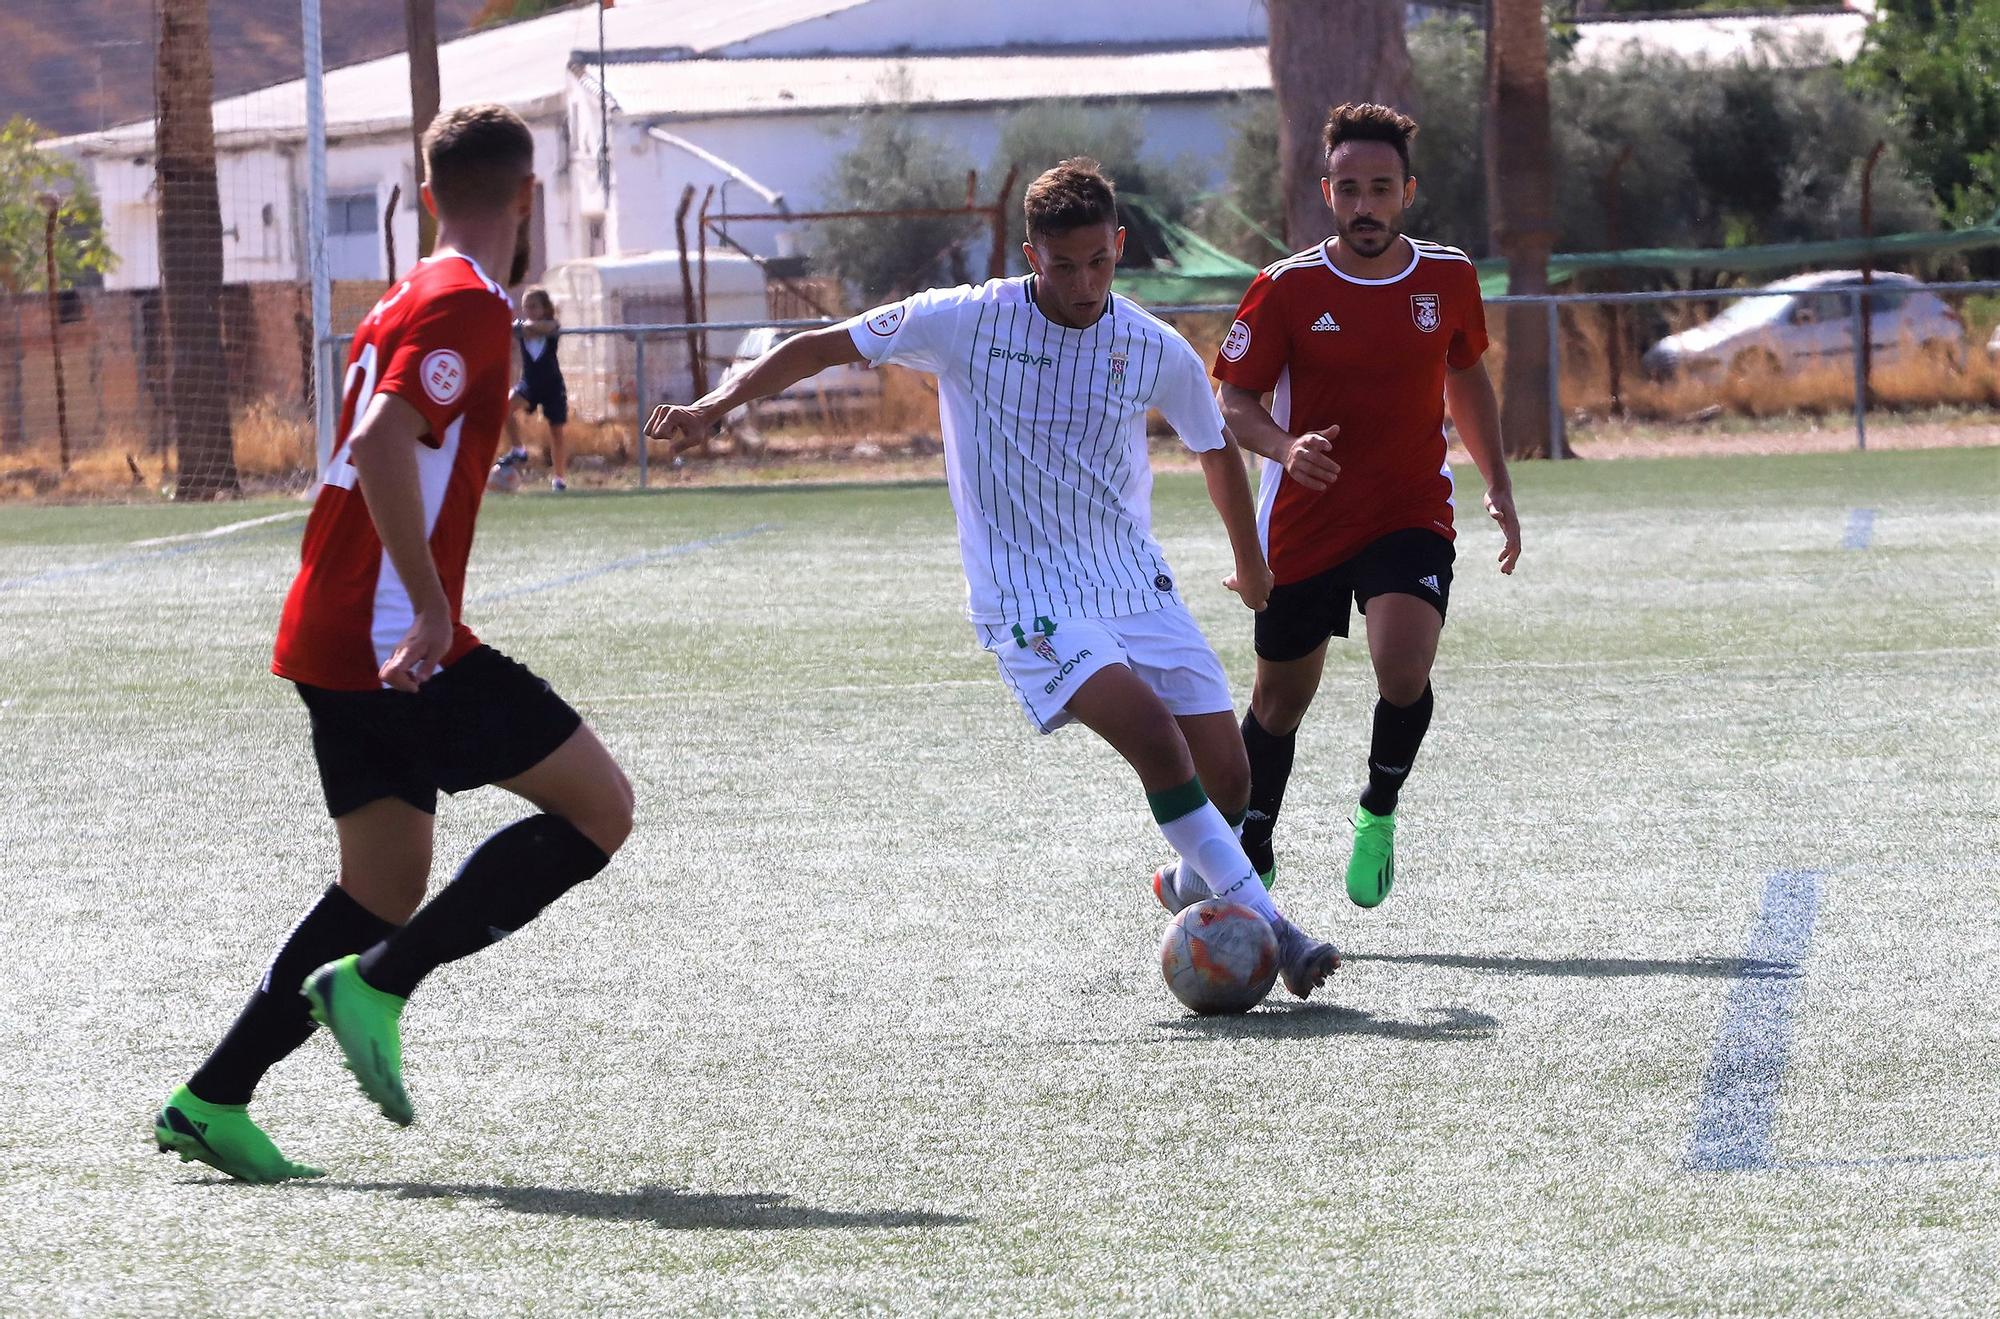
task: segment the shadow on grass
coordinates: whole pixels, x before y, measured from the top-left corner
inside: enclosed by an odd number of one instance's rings
[[[1355,1008],[1311,1002],[1293,1005],[1287,1010],[1263,1010],[1240,1016],[1197,1017],[1191,1016],[1159,1022],[1159,1026],[1193,1037],[1282,1039],[1336,1036],[1372,1036],[1417,1042],[1471,1041],[1491,1038],[1501,1025],[1496,1018],[1464,1007],[1430,1008],[1423,1015],[1433,1020],[1405,1021],[1383,1018]]]
[[[917,1210],[848,1211],[796,1203],[787,1195],[758,1193],[724,1194],[698,1193],[665,1186],[645,1186],[622,1192],[526,1185],[389,1182],[317,1182],[315,1188],[388,1193],[399,1199],[476,1201],[514,1212],[621,1222],[648,1223],[662,1229],[718,1228],[739,1230],[925,1228],[968,1226],[978,1221],[970,1217]]]
[[[1398,954],[1342,953],[1343,962],[1375,962],[1550,976],[1615,977],[1676,975],[1701,978],[1789,979],[1799,975],[1798,965],[1788,962],[1726,957],[1699,957],[1685,960],[1602,957],[1538,958],[1503,955],[1438,954],[1426,953]]]

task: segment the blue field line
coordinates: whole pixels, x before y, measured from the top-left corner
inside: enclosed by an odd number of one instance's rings
[[[296,529],[286,524],[278,524],[250,531],[241,537],[193,540],[185,543],[63,568],[50,569],[20,577],[0,580],[0,592],[104,572],[133,565],[174,558],[224,545],[281,533],[295,533]]]
[[[486,592],[466,602],[470,605],[485,605],[575,584],[609,574],[731,543],[776,530],[782,524],[771,523],[756,525],[742,530],[644,552],[592,568],[525,585]]]
[[[1856,550],[1868,548],[1872,540],[1877,510],[1869,507],[1858,507],[1851,510],[1842,544],[1843,549]]]
[[[1807,949],[1820,902],[1822,871],[1782,870],[1766,879],[1760,910],[1743,949],[1743,963],[1763,970],[1738,976],[1732,987],[1704,1077],[1685,1165],[1693,1171],[1753,1171],[1774,1167],[1774,1132],[1793,1023],[1793,1012]]]

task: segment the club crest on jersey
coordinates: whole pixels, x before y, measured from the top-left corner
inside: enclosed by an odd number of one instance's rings
[[[898,303],[882,309],[871,315],[866,322],[868,329],[873,333],[882,337],[894,336],[904,317],[905,309],[903,304]]]
[[[461,394],[465,386],[467,373],[463,358],[457,351],[449,349],[437,349],[426,355],[420,363],[419,375],[425,392],[433,402],[442,405],[452,404]]]
[[[1428,333],[1435,331],[1441,323],[1440,304],[1439,296],[1435,294],[1412,294],[1411,299],[1414,324],[1422,331]]]
[[[1109,359],[1110,376],[1113,383],[1123,383],[1128,365],[1128,357],[1126,353],[1115,352],[1110,354]]]
[[[1245,321],[1238,319],[1232,325],[1220,348],[1221,356],[1227,360],[1233,362],[1241,360],[1249,348],[1251,339],[1251,330]]]

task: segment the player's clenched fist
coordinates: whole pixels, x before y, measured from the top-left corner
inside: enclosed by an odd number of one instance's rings
[[[660,405],[654,408],[644,428],[645,435],[650,439],[669,441],[669,454],[676,454],[700,444],[708,438],[718,419],[699,406]]]
[[[1330,456],[1331,441],[1339,432],[1339,426],[1331,426],[1324,433],[1312,432],[1297,437],[1287,449],[1283,466],[1288,476],[1309,490],[1324,490],[1338,478],[1340,467]]]

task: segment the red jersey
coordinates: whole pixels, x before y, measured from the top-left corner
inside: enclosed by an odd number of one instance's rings
[[[383,549],[346,446],[376,393],[392,393],[415,408],[428,424],[416,457],[430,551],[450,603],[455,638],[442,663],[448,666],[479,643],[459,619],[465,574],[477,514],[504,423],[510,382],[513,310],[506,293],[467,256],[452,254],[425,260],[374,307],[360,325],[350,349],[335,447],[304,532],[301,566],[285,602],[272,672],[302,684],[336,690],[372,690],[381,686],[377,673],[415,620],[411,598]]]
[[[1408,268],[1388,279],[1362,280],[1336,270],[1324,244],[1273,264],[1251,282],[1213,368],[1216,379],[1260,394],[1275,390],[1271,414],[1278,426],[1295,436],[1339,426],[1330,451],[1341,472],[1326,491],[1311,491],[1288,478],[1281,463],[1265,459],[1259,486],[1258,527],[1277,584],[1295,583],[1345,561],[1371,542],[1394,531],[1422,527],[1453,538],[1453,491],[1443,430],[1445,371],[1472,367],[1489,346],[1477,273],[1463,251],[1414,239]]]

